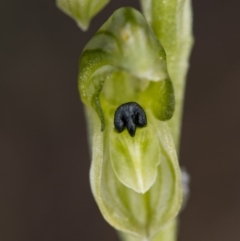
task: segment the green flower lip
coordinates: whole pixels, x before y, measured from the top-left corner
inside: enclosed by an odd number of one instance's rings
[[[147,118],[145,112],[141,106],[138,103],[134,102],[129,102],[124,104],[123,104],[118,107],[115,112],[114,121],[114,125],[117,131],[121,133],[125,128],[126,127],[127,127],[128,133],[133,137],[135,136],[136,128],[137,127],[143,127],[147,125]]]

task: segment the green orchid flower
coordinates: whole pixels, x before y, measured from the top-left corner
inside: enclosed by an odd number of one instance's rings
[[[80,61],[79,88],[82,99],[86,106],[87,118],[90,122],[90,140],[92,148],[91,185],[95,198],[102,213],[106,220],[117,229],[149,240],[162,228],[176,216],[181,206],[182,194],[180,171],[173,141],[168,125],[165,121],[172,117],[174,110],[174,92],[167,68],[165,51],[142,15],[137,11],[131,8],[121,8],[115,12],[99,30],[84,49]],[[126,116],[132,105],[139,106],[146,116],[147,124],[143,128],[137,125],[141,114]],[[123,122],[123,129],[119,132],[114,123],[114,117]],[[132,121],[136,128],[133,138],[128,127],[128,121]],[[122,120],[116,110],[124,105],[127,110],[123,110]]]
[[[125,241],[176,241],[177,217],[182,205],[183,192],[181,173],[177,156],[179,141],[182,106],[186,73],[188,68],[188,58],[192,44],[191,23],[191,7],[190,0],[140,0],[145,19],[139,11],[129,8],[122,8],[116,11],[97,32],[85,47],[80,58],[79,89],[80,95],[85,107],[92,158],[90,174],[90,181],[93,194],[103,216],[114,228],[118,230],[121,238]],[[58,6],[77,21],[81,28],[87,28],[91,19],[108,1],[104,0],[57,0]]]

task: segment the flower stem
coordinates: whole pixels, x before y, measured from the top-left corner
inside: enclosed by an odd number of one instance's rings
[[[146,238],[144,239],[133,236],[129,234],[119,232],[119,236],[122,241],[176,241],[177,237],[177,219],[172,220],[167,226],[158,233],[151,239]]]

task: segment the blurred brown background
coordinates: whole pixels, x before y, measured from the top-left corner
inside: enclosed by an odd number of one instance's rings
[[[0,0],[0,160],[0,241],[87,241],[96,240],[117,241],[116,233],[102,218],[90,192],[88,175],[90,163],[86,138],[86,129],[82,105],[79,99],[77,87],[78,62],[81,50],[94,33],[113,11],[121,6],[134,6],[139,8],[137,0],[113,0],[93,21],[89,31],[84,33],[79,30],[74,22],[55,7],[54,1],[44,0],[10,0]],[[240,241],[240,148],[239,144],[240,126],[240,114],[239,110],[240,96],[240,20],[239,16],[240,2],[236,0],[229,1],[221,0],[193,0],[194,16],[194,34],[196,40],[191,59],[191,65],[187,84],[180,161],[191,175],[191,194],[189,202],[181,217],[179,241]]]

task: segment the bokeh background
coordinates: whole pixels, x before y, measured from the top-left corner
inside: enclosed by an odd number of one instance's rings
[[[86,139],[86,125],[77,88],[78,60],[83,47],[112,12],[120,6],[133,6],[139,9],[138,0],[114,0],[93,20],[89,31],[85,33],[78,29],[75,22],[58,10],[53,1],[45,0],[0,0],[0,179],[0,241],[88,241],[94,240],[117,241],[117,234],[103,219],[93,199],[90,189],[88,177],[90,161]],[[181,165],[186,167],[191,176],[191,194],[188,205],[181,215],[180,224],[179,241],[240,241],[240,161],[239,130],[240,116],[239,108],[240,100],[240,20],[239,16],[240,4],[238,0],[227,1],[223,0],[193,0],[195,45],[191,57],[191,64],[187,84],[180,158]]]

